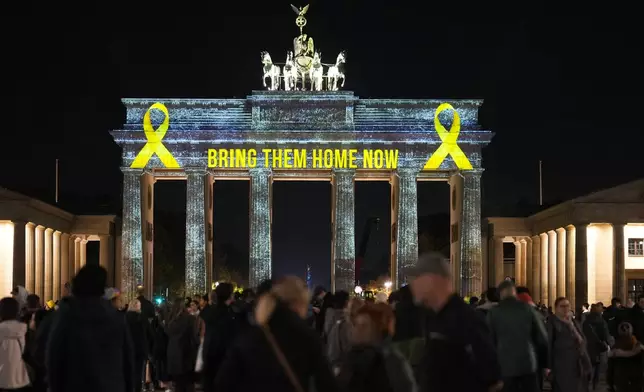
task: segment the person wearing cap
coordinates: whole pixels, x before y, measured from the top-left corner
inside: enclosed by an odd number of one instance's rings
[[[489,311],[487,317],[493,339],[497,349],[505,391],[518,391],[535,392],[539,391],[539,379],[540,375],[538,371],[547,359],[548,340],[544,324],[539,318],[536,312],[530,305],[518,300],[515,284],[508,279],[500,283],[498,290],[500,300],[499,305]]]
[[[407,270],[407,275],[415,301],[426,309],[428,314],[425,326],[425,354],[418,373],[421,375],[419,382],[421,392],[439,391],[462,392],[487,392],[500,391],[503,386],[497,355],[485,320],[469,305],[464,302],[454,291],[449,261],[442,255],[437,253],[429,253],[420,256],[416,264]]]

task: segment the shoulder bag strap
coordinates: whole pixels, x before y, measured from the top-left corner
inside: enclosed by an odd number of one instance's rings
[[[280,348],[274,336],[268,327],[261,327],[262,330],[277,359],[285,372],[291,383],[297,392],[305,392],[289,363],[283,352]]]

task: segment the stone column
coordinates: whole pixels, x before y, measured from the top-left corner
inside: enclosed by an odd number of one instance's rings
[[[60,273],[61,277],[60,281],[61,293],[61,297],[65,295],[64,288],[66,283],[70,282],[71,278],[70,269],[70,261],[69,263],[70,255],[70,236],[66,233],[62,233],[60,236]]]
[[[11,290],[14,287],[19,285],[25,287],[26,283],[26,256],[27,254],[26,221],[13,221],[14,228],[13,241],[13,272]]]
[[[108,273],[108,277],[110,276],[110,272],[112,271],[110,259],[110,245],[109,241],[110,237],[109,235],[99,235],[99,265],[104,268]]]
[[[207,198],[205,194],[206,180],[207,173],[205,169],[186,168],[187,180],[186,226],[186,268],[185,281],[186,293],[191,296],[195,294],[203,294],[209,291],[207,284],[207,254],[206,250],[207,244],[207,229],[206,224]]]
[[[34,293],[38,295],[44,301],[44,297],[45,265],[45,228],[42,226],[36,226],[35,249],[35,288]]]
[[[566,258],[566,232],[564,228],[560,228],[556,230],[557,248],[557,274],[556,278],[557,284],[556,292],[558,297],[566,297],[566,266],[565,262]]]
[[[26,245],[25,278],[25,288],[28,292],[33,293],[35,292],[35,283],[36,279],[35,270],[35,248],[36,239],[35,226],[32,222],[27,222],[25,228],[26,226]]]
[[[399,176],[393,172],[390,181],[390,213],[391,217],[390,238],[390,249],[389,272],[390,278],[392,282],[392,289],[395,290],[400,288],[399,283],[397,267],[398,230],[399,201]],[[359,274],[357,274],[357,275],[359,279]]]
[[[355,188],[354,181],[355,171],[348,169],[337,169],[333,171],[332,188],[332,216],[333,238],[332,259],[333,265],[331,291],[345,291],[351,293],[355,286]]]
[[[557,240],[556,231],[551,230],[547,232],[548,236],[548,279],[549,301],[550,306],[554,306],[554,302],[557,297]]]
[[[613,224],[613,243],[614,247],[613,258],[613,296],[620,298],[624,301],[626,300],[626,287],[625,262],[625,241],[624,234],[625,224],[621,223]]]
[[[522,271],[521,273],[522,262],[521,258],[522,258],[521,244],[520,241],[514,241],[515,251],[514,274],[515,283],[518,285],[522,285],[521,277]]]
[[[532,274],[533,278],[532,285],[528,287],[530,288],[533,300],[536,304],[542,301],[541,293],[542,295],[541,284],[541,237],[538,235],[532,237],[532,257],[533,263]]]
[[[463,206],[461,240],[461,256],[460,263],[461,289],[460,291],[463,296],[478,295],[482,292],[481,269],[482,271],[482,244],[481,221],[481,189],[480,185],[481,179],[482,169],[463,172],[463,196],[462,200]]]
[[[407,274],[409,267],[415,265],[418,259],[418,226],[417,203],[417,176],[418,170],[414,168],[397,168],[398,184],[397,207],[398,210],[397,225],[396,271],[398,287],[401,287],[407,283]]]
[[[249,199],[250,203],[249,214],[250,243],[249,260],[249,286],[255,288],[263,281],[271,278],[271,258],[272,254],[271,247],[271,228],[272,206],[271,202],[272,194],[272,178],[270,169],[265,167],[258,161],[257,167],[250,170],[250,194]]]
[[[87,246],[88,240],[83,238],[80,242],[80,267],[83,268],[87,263]]]
[[[533,244],[532,239],[529,237],[524,240],[525,242],[525,262],[526,260],[525,267],[525,286],[529,288],[532,293],[533,285]]]
[[[541,276],[541,299],[542,303],[548,305],[549,303],[549,248],[549,239],[547,233],[541,233],[540,236],[541,247],[540,252]]]
[[[141,234],[143,229],[141,209],[141,178],[143,171],[139,169],[122,168],[123,176],[123,196],[122,219],[122,244],[121,249],[122,253],[121,260],[121,290],[129,296],[133,296],[136,290],[136,286],[143,280],[143,251]]]
[[[44,245],[45,243],[44,268],[44,294],[41,298],[43,304],[47,301],[53,299],[53,230],[47,227],[45,230]]]
[[[575,309],[580,309],[582,305],[588,301],[588,268],[587,233],[588,223],[584,223],[575,225]]]
[[[81,267],[81,238],[75,236],[74,241],[74,275],[77,274]]]
[[[213,191],[214,179],[212,174],[208,173],[204,179],[205,185],[204,197],[205,199],[205,217],[206,221],[205,226],[205,236],[206,240],[205,244],[206,260],[206,292],[210,291],[213,282],[214,270],[213,252],[214,228],[214,189]]]
[[[52,252],[52,289],[53,291],[52,300],[57,301],[61,296],[61,241],[61,231],[54,231],[53,235]]]
[[[575,255],[576,239],[575,226],[567,226],[566,229],[566,296],[569,300],[571,304],[576,304],[575,298],[576,294],[575,287],[576,275],[575,271],[576,267]],[[576,307],[575,311],[577,311]]]
[[[449,178],[450,194],[450,259],[451,269],[453,277],[452,281],[454,291],[461,294],[461,248],[463,217],[463,211],[464,203],[462,202],[464,189],[464,178],[459,172]]]
[[[526,262],[527,256],[527,242],[525,238],[523,238],[518,242],[520,242],[521,256],[521,270],[520,279],[521,285],[526,286],[526,280],[527,276],[526,272],[527,266],[526,268],[527,260]]]
[[[144,172],[141,178],[141,206],[142,234],[143,270],[143,275],[141,279],[137,281],[137,286],[142,286],[146,297],[151,299],[153,295],[154,245],[154,191],[155,177],[149,172]],[[186,268],[186,277],[188,274],[188,268]],[[189,293],[190,296],[196,293]]]
[[[490,287],[497,287],[504,279],[504,264],[503,241],[503,237],[495,236],[493,240],[494,242],[494,276],[495,276],[493,285]]]

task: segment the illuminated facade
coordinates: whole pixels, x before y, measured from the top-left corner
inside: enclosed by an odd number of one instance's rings
[[[574,199],[544,210],[526,218],[488,218],[487,263],[486,280],[489,285],[496,285],[507,276],[513,276],[519,284],[525,285],[530,289],[535,302],[542,302],[552,306],[556,297],[567,296],[578,308],[584,303],[602,302],[607,305],[613,297],[632,298],[644,292],[644,179]],[[504,243],[512,243],[514,247],[514,260],[510,263],[504,263]]]
[[[186,286],[189,293],[205,293],[212,279],[212,233],[213,181],[250,180],[250,285],[254,286],[271,276],[271,190],[273,181],[328,181],[332,183],[332,212],[333,232],[332,285],[335,289],[353,290],[355,265],[354,181],[386,181],[391,183],[392,227],[391,273],[394,283],[405,283],[405,269],[416,261],[418,249],[417,222],[417,181],[449,181],[451,190],[452,240],[451,254],[457,285],[463,293],[481,292],[482,257],[480,203],[481,150],[492,138],[491,132],[481,129],[477,121],[478,109],[482,102],[477,100],[449,101],[459,118],[456,122],[450,109],[437,116],[439,108],[445,101],[433,100],[360,99],[351,92],[256,91],[246,99],[122,99],[127,111],[127,123],[111,134],[123,150],[123,167],[122,290],[129,292],[139,283],[152,290],[154,183],[159,180],[182,179],[187,180],[186,265]],[[259,154],[253,167],[211,167],[208,149],[274,149],[341,150],[356,149],[358,162],[363,161],[362,149],[390,149],[398,152],[396,168],[313,168],[312,155],[307,155],[307,168],[277,167]],[[459,123],[458,149],[471,167],[460,170],[450,150],[435,168],[427,166],[431,156],[444,145],[447,138],[435,125],[438,120],[441,124]],[[159,130],[168,118],[166,132],[155,140],[144,132],[146,115],[151,117],[152,128]],[[150,108],[160,102],[169,114]],[[138,166],[139,156],[145,156],[144,167]],[[157,149],[160,144],[172,157]]]
[[[0,188],[0,292],[7,294],[16,286],[24,286],[29,292],[39,295],[42,301],[56,300],[61,297],[65,283],[69,282],[78,270],[87,263],[87,242],[100,240],[99,263],[108,270],[108,284],[112,285],[120,267],[120,254],[118,232],[120,221],[114,215],[100,216],[74,215],[48,204],[12,191]]]
[[[293,41],[293,51],[286,51],[286,63],[274,64],[268,52],[261,52],[263,83],[268,91],[255,91],[245,99],[122,99],[128,115],[123,128],[112,132],[115,141],[123,150],[122,170],[124,175],[121,289],[130,294],[139,283],[152,293],[154,182],[166,179],[183,179],[187,180],[186,265],[186,289],[188,294],[205,293],[212,284],[212,256],[213,181],[250,180],[250,249],[249,282],[252,287],[271,277],[271,253],[272,182],[277,181],[329,181],[332,185],[332,290],[353,291],[355,280],[355,181],[386,181],[391,184],[392,232],[390,275],[397,286],[406,283],[406,268],[417,261],[418,245],[417,208],[417,181],[449,181],[451,186],[452,244],[451,256],[457,288],[467,295],[481,291],[482,256],[480,204],[481,149],[493,138],[491,132],[481,129],[477,121],[480,100],[418,100],[360,99],[349,91],[343,91],[345,54],[339,53],[334,64],[324,64],[310,37],[303,31],[309,6],[293,8],[300,34]]]

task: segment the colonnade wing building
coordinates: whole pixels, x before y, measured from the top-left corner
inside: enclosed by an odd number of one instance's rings
[[[349,91],[255,91],[245,99],[123,99],[128,118],[122,129],[112,131],[113,138],[123,150],[122,170],[124,174],[121,284],[124,291],[129,292],[140,283],[152,292],[154,183],[159,180],[182,179],[187,180],[186,231],[186,286],[188,293],[204,293],[211,287],[213,269],[212,260],[213,181],[250,180],[249,209],[250,236],[249,285],[255,286],[272,275],[271,225],[272,209],[272,182],[294,180],[325,181],[332,183],[332,258],[330,262],[332,290],[353,290],[355,283],[355,181],[386,181],[391,183],[391,258],[390,273],[395,286],[406,282],[406,269],[417,261],[418,245],[417,204],[417,181],[449,181],[451,194],[452,238],[451,255],[456,287],[466,294],[482,291],[482,248],[480,205],[481,149],[490,142],[493,134],[478,125],[479,100],[420,100],[360,99]],[[306,151],[305,164],[295,168],[264,152]],[[366,165],[368,150],[396,154],[396,163]],[[256,151],[256,160],[237,165],[221,158],[223,149],[229,157],[239,151]],[[342,165],[333,155],[355,152],[356,166]],[[324,155],[325,161],[316,163],[316,152]]]
[[[490,285],[497,284],[507,277],[514,277],[518,283],[529,288],[535,302],[541,302],[552,306],[556,297],[568,297],[578,308],[584,303],[602,302],[607,306],[613,297],[636,299],[638,295],[644,294],[644,178],[632,182],[567,201],[526,218],[487,218],[487,280]]]
[[[120,276],[119,265],[116,260],[120,250],[120,218],[114,215],[75,215],[39,200],[0,187],[0,297],[7,296],[15,286],[24,286],[29,293],[37,294],[43,303],[50,300],[58,300],[63,294],[63,289],[80,268],[89,262],[96,262],[108,270],[108,284],[113,286],[116,276]],[[88,242],[99,242],[97,255],[88,253]]]

